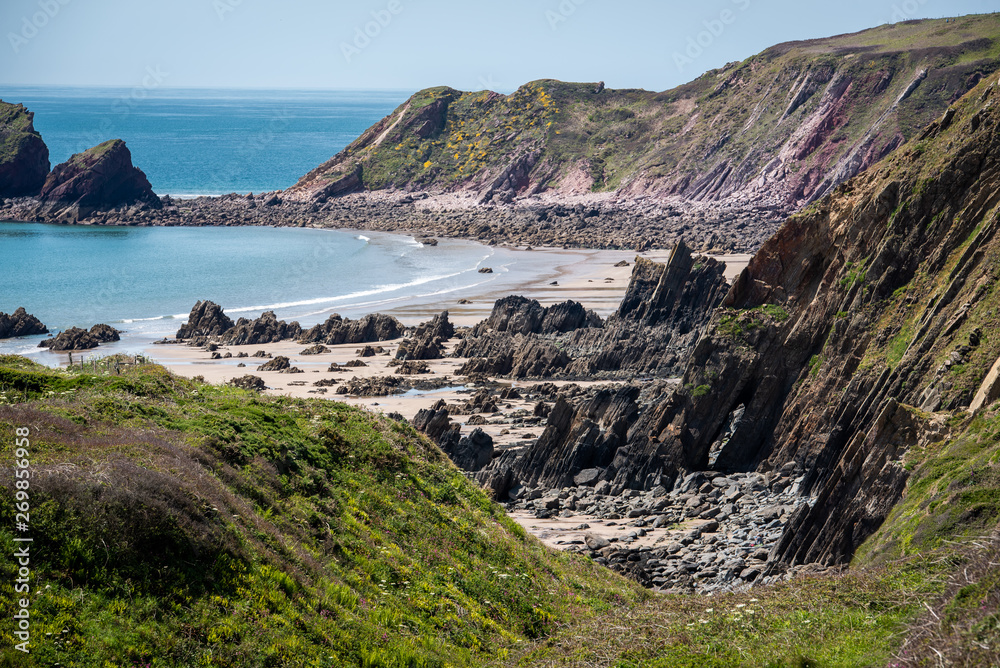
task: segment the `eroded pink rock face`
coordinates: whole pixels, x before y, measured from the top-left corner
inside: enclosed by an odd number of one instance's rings
[[[132,165],[131,154],[124,141],[115,138],[72,156],[69,160],[55,167],[46,179],[39,196],[42,202],[57,202],[99,209],[142,203],[156,209],[162,206],[144,173]]]

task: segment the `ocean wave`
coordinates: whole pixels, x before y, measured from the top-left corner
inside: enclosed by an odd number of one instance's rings
[[[432,276],[414,280],[406,283],[378,286],[374,288],[341,295],[278,303],[226,309],[226,313],[237,313],[283,309],[327,303],[338,303],[348,300],[388,293],[403,289],[417,286],[462,275],[471,270],[465,270],[448,274]]]

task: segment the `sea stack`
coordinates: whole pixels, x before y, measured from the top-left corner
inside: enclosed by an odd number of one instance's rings
[[[33,127],[34,114],[20,104],[16,105],[0,101],[0,197],[34,196],[38,194],[44,183],[50,167],[49,152],[39,133]]]
[[[109,209],[125,205],[142,204],[158,210],[162,205],[143,172],[132,164],[131,154],[124,141],[113,139],[70,157],[67,161],[55,167],[42,186],[39,198],[42,202],[65,204],[81,210]]]

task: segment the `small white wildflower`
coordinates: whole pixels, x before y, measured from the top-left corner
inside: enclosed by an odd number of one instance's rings
[[[709,623],[708,620],[704,619],[699,619],[699,622],[702,624],[707,624]]]
[[[737,604],[735,607],[738,609],[746,607],[746,604],[744,604],[740,603],[742,604]]]

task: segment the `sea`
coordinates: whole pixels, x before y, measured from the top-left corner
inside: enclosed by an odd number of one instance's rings
[[[221,305],[229,316],[253,318],[268,310],[306,326],[325,320],[333,312],[350,318],[403,305],[452,303],[493,283],[499,289],[516,275],[546,273],[532,254],[455,240],[425,245],[409,236],[357,231],[256,227],[99,227],[0,222],[0,311],[9,313],[22,305],[53,332],[105,322],[125,332],[121,343],[101,347],[101,352],[142,352],[155,340],[173,336],[197,300],[209,299]],[[125,89],[0,87],[0,100],[22,104],[35,113],[34,123],[49,148],[52,165],[107,138],[123,138],[157,193],[179,197],[281,190],[333,155],[408,97],[408,91],[345,91],[151,90],[141,99]],[[41,337],[0,340],[0,354],[26,354],[46,364],[66,363],[62,357],[36,347]],[[488,265],[493,273],[478,272]]]

